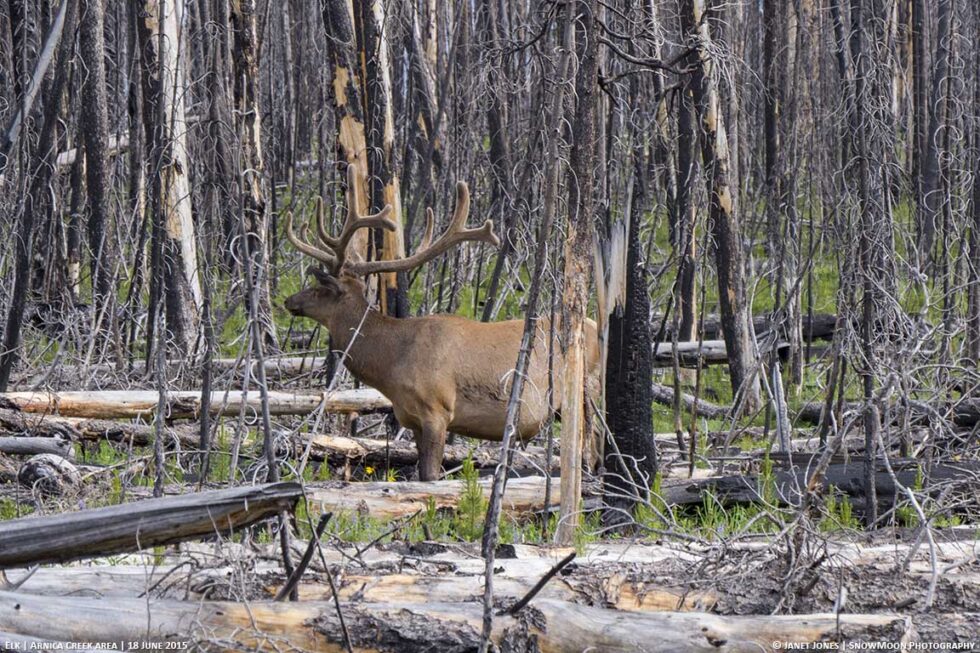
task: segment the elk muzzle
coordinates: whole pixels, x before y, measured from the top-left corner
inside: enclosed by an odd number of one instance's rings
[[[290,296],[284,301],[284,306],[288,312],[295,316],[302,317],[306,316],[306,309],[308,301],[307,291],[301,291]]]

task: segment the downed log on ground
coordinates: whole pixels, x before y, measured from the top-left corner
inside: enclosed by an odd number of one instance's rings
[[[938,420],[951,423],[957,427],[970,428],[980,424],[980,399],[970,398],[964,398],[951,403],[937,402],[928,402],[913,400],[908,402],[907,407],[912,416],[913,424],[920,424],[932,422]],[[801,407],[797,415],[797,421],[805,421],[815,424],[819,423],[823,407],[823,402],[808,402]],[[864,404],[860,402],[846,402],[841,409],[845,412],[863,411]],[[902,414],[906,407],[899,402],[895,402],[890,408],[897,419]]]
[[[0,532],[0,569],[35,564],[70,561],[83,558],[135,551],[158,545],[169,544],[203,536],[228,533],[255,523],[284,510],[291,510],[302,495],[302,488],[298,483],[286,482],[259,486],[235,488],[167,497],[75,512],[5,521]]]
[[[0,631],[50,639],[89,642],[148,641],[220,642],[222,649],[230,651],[293,647],[308,651],[339,652],[344,650],[338,613],[333,601],[297,602],[184,602],[163,600],[56,597],[0,592]],[[506,640],[510,650],[535,650],[547,652],[591,650],[679,653],[771,650],[773,641],[803,643],[845,639],[871,639],[884,642],[899,642],[913,635],[911,620],[903,616],[838,614],[732,617],[698,613],[670,612],[637,613],[589,607],[548,599],[534,599],[524,613],[526,617],[496,616],[491,639],[499,646]],[[347,603],[340,606],[354,645],[360,651],[473,651],[479,646],[482,618],[481,602],[409,604]]]
[[[686,368],[697,367],[699,363],[704,365],[727,364],[728,360],[727,350],[724,340],[705,340],[701,342],[696,341],[678,342],[676,348],[679,365]],[[658,368],[670,368],[673,364],[674,343],[661,341],[653,343],[653,367]],[[788,355],[790,347],[789,343],[781,341],[773,344],[759,344],[760,354],[775,352],[781,359],[785,359]],[[827,350],[822,346],[815,347],[810,345],[811,354],[817,355]]]
[[[0,453],[18,456],[31,456],[39,454],[52,454],[67,458],[73,458],[73,449],[70,441],[61,438],[37,437],[0,437]]]
[[[305,488],[308,500],[323,512],[358,512],[376,518],[394,518],[405,517],[427,508],[431,500],[437,509],[457,507],[466,487],[466,482],[462,480],[443,480],[426,482],[417,481],[399,482],[356,482],[330,481],[306,484]],[[504,513],[515,515],[544,510],[545,485],[548,479],[542,475],[508,479],[503,500]],[[561,500],[558,479],[552,478],[551,506],[557,506]],[[477,481],[485,498],[489,498],[492,479],[484,478]]]
[[[709,493],[724,504],[750,503],[762,501],[762,481],[758,475],[736,475],[711,478],[691,479],[667,479],[663,481],[660,496],[668,506],[699,505]],[[812,468],[819,454],[793,456],[792,469],[776,469],[773,473],[774,492],[777,502],[783,505],[796,505],[801,497],[801,488],[805,488]],[[848,462],[830,463],[824,476],[822,486],[825,491],[831,486],[848,495],[857,509],[864,505],[864,461],[856,458]],[[965,462],[954,464],[934,464],[925,480],[926,487],[956,481],[967,491],[972,491],[975,502],[980,502],[980,463]],[[896,497],[896,486],[883,464],[879,464],[876,474],[876,492],[879,505],[885,508],[897,499],[902,500],[904,496]],[[891,464],[899,483],[906,487],[915,487],[923,461],[894,459]]]
[[[118,418],[153,417],[158,407],[159,394],[155,391],[72,391],[68,392],[15,392],[0,394],[0,408],[10,408],[26,412],[78,417]],[[301,415],[311,413],[322,406],[326,412],[343,413],[366,413],[390,410],[391,403],[376,390],[369,388],[315,393],[301,393],[270,391],[268,395],[270,413],[274,415]],[[256,412],[261,410],[261,399],[259,390],[246,392],[236,391],[216,391],[211,393],[210,414],[215,415],[235,415],[243,408]],[[201,393],[197,391],[173,391],[166,394],[166,416],[171,419],[199,417],[201,407]]]
[[[317,460],[326,460],[336,465],[352,462],[382,466],[387,462],[396,467],[416,465],[418,457],[416,444],[411,440],[385,440],[355,437],[335,436],[327,434],[312,435],[311,457]],[[462,444],[446,446],[442,463],[447,468],[459,466],[469,457],[477,468],[491,468],[497,466],[499,459],[499,442],[481,446],[474,446]],[[516,450],[510,470],[520,473],[534,472],[543,473],[546,465],[545,448],[530,446],[525,450]],[[552,471],[558,471],[558,454],[552,456]],[[298,454],[306,447],[306,442],[299,442]]]
[[[696,436],[701,440],[706,440],[708,447],[704,454],[709,460],[714,456],[730,456],[740,454],[761,459],[769,449],[764,444],[775,439],[775,429],[769,429],[768,435],[763,427],[739,427],[732,431],[699,431]],[[794,454],[808,454],[820,452],[824,445],[811,429],[793,429],[796,436],[790,440],[791,450]],[[854,430],[842,440],[840,450],[844,452],[858,453],[864,450],[864,434]],[[676,433],[655,433],[654,437],[659,451],[677,453],[679,448]],[[914,443],[920,442],[927,434],[920,430],[911,432],[908,441]],[[897,448],[899,441],[898,434],[887,432],[883,434],[886,442],[890,442]],[[685,443],[685,453],[690,432],[685,430],[683,436]],[[739,440],[745,437],[754,441],[747,445]],[[725,441],[732,441],[727,450],[724,449]]]
[[[836,314],[817,313],[811,318],[807,315],[802,316],[802,334],[804,341],[820,339],[828,340],[833,338],[836,326]],[[719,339],[723,337],[720,317],[716,315],[707,315],[701,324],[703,328],[703,336],[706,340]],[[753,317],[754,329],[757,336],[771,330],[773,326],[771,317],[767,315],[758,315]],[[665,328],[664,340],[671,340],[673,332],[671,323],[668,319]],[[659,329],[663,319],[663,315],[656,315],[651,319],[655,329]]]
[[[60,455],[46,453],[33,456],[22,465],[18,472],[17,480],[23,486],[46,496],[60,496],[81,484],[82,478],[78,469],[69,461]]]
[[[708,419],[727,419],[731,411],[731,406],[718,405],[707,401],[703,398],[697,398],[697,414]],[[658,383],[652,383],[652,400],[656,403],[668,406],[673,406],[675,393],[674,388]],[[681,392],[680,400],[685,412],[689,412],[694,409],[695,397],[689,393]]]
[[[264,562],[248,567],[249,578],[261,587],[261,596],[241,597],[241,570],[231,565],[201,569],[194,565],[181,564],[158,566],[134,565],[43,567],[28,578],[18,591],[53,596],[75,595],[108,598],[137,598],[148,594],[152,598],[209,599],[272,598],[282,586],[284,579],[279,563]],[[711,591],[689,590],[682,582],[672,586],[653,582],[654,572],[614,563],[584,564],[572,563],[562,571],[561,577],[546,585],[539,597],[631,611],[711,610],[717,600]],[[402,603],[461,602],[472,600],[482,593],[483,573],[443,557],[438,564],[403,559],[396,565],[385,564],[340,573],[334,569],[339,596],[343,601],[389,602],[394,596]],[[495,565],[494,592],[498,599],[519,600],[555,565],[551,558],[500,559]],[[332,599],[332,591],[325,578],[310,569],[298,586],[300,601]]]
[[[732,406],[715,404],[702,397],[698,397],[697,402],[697,415],[709,419],[727,419],[731,416]],[[809,402],[803,404],[795,414],[795,421],[815,424],[819,423],[824,404],[817,402]],[[652,383],[652,398],[655,403],[672,407],[674,400],[674,389],[667,385]],[[695,396],[689,393],[682,392],[680,397],[684,413],[690,413],[695,404]],[[851,404],[847,404],[846,409],[855,408]]]
[[[0,408],[0,432],[28,435],[34,437],[57,438],[74,441],[86,440],[95,441],[103,439],[140,446],[147,446],[153,443],[156,432],[155,425],[128,423],[104,419],[92,419],[26,412],[16,409]],[[184,447],[195,447],[199,441],[196,428],[176,427],[168,427],[164,430],[168,440],[177,440]]]
[[[967,398],[959,400],[950,405],[940,405],[919,401],[908,401],[908,410],[914,415],[913,423],[918,424],[937,419],[949,422],[957,427],[971,428],[980,423],[980,399]],[[794,423],[819,424],[824,408],[824,402],[805,402],[790,412]],[[726,419],[731,415],[732,406],[715,404],[700,397],[697,403],[698,415],[709,419]],[[673,406],[674,394],[673,388],[664,384],[652,383],[652,398],[655,403],[667,406]],[[684,413],[689,413],[693,408],[695,399],[693,394],[682,392],[681,401]],[[864,404],[860,402],[846,402],[840,407],[844,412],[863,411]],[[895,415],[900,415],[902,406],[897,403],[892,407]]]
[[[134,361],[132,367],[120,369],[116,364],[106,363],[87,365],[63,364],[51,369],[19,378],[11,387],[32,387],[42,382],[44,388],[70,384],[76,388],[91,381],[120,380],[138,381],[146,376],[146,368],[145,361]],[[325,369],[328,360],[325,356],[296,356],[269,357],[264,360],[264,372],[268,378],[283,379],[312,373]],[[198,364],[190,364],[185,359],[174,359],[166,362],[168,375],[188,379],[200,377],[202,366]],[[217,374],[235,371],[241,373],[245,371],[245,362],[238,358],[221,358],[212,360],[212,371]],[[258,361],[251,361],[249,368],[252,378],[257,378]]]

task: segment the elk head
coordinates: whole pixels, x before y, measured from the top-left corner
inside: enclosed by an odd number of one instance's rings
[[[393,211],[391,205],[387,205],[378,213],[371,215],[361,215],[356,169],[353,165],[348,167],[347,204],[347,215],[340,234],[335,237],[330,235],[325,226],[322,203],[318,202],[316,216],[318,245],[306,241],[306,225],[301,225],[299,236],[294,232],[291,212],[287,214],[286,227],[287,238],[300,251],[324,265],[325,271],[311,266],[308,272],[318,280],[318,285],[289,296],[284,305],[294,315],[312,318],[330,327],[333,316],[339,313],[361,316],[365,307],[365,285],[359,278],[370,274],[408,271],[442,254],[458,243],[469,241],[485,242],[499,247],[500,241],[493,231],[492,221],[487,220],[480,228],[465,228],[470,202],[468,187],[465,182],[457,182],[455,212],[446,231],[433,242],[434,214],[430,207],[426,211],[426,225],[422,241],[417,251],[411,256],[395,260],[361,261],[348,260],[348,248],[354,235],[359,229],[378,228],[394,231],[398,227],[390,217]]]

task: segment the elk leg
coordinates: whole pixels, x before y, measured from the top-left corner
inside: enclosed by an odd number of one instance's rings
[[[422,428],[414,433],[418,452],[418,463],[420,480],[425,481],[439,480],[442,470],[442,464],[447,434],[445,425],[441,421],[427,420],[422,424]]]

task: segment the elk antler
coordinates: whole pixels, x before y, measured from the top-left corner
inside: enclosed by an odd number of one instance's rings
[[[366,275],[374,273],[385,273],[405,271],[412,269],[442,254],[458,243],[469,241],[485,242],[496,246],[500,246],[500,241],[493,231],[493,224],[489,219],[479,228],[464,228],[469,212],[470,199],[467,183],[459,181],[456,187],[456,207],[451,221],[445,232],[433,243],[432,238],[434,223],[434,214],[430,207],[426,212],[426,225],[424,235],[418,251],[411,256],[400,259],[347,263],[346,270],[355,275]]]
[[[291,213],[287,213],[286,228],[287,237],[296,248],[305,254],[325,264],[333,274],[339,274],[347,261],[347,249],[356,231],[366,228],[381,228],[395,232],[397,225],[388,217],[392,212],[392,205],[387,205],[377,214],[362,216],[360,212],[358,181],[355,166],[351,164],[348,168],[347,202],[348,210],[344,225],[338,237],[331,237],[326,230],[322,200],[317,199],[316,218],[320,247],[305,242],[307,226],[302,224],[298,238],[293,230]]]

